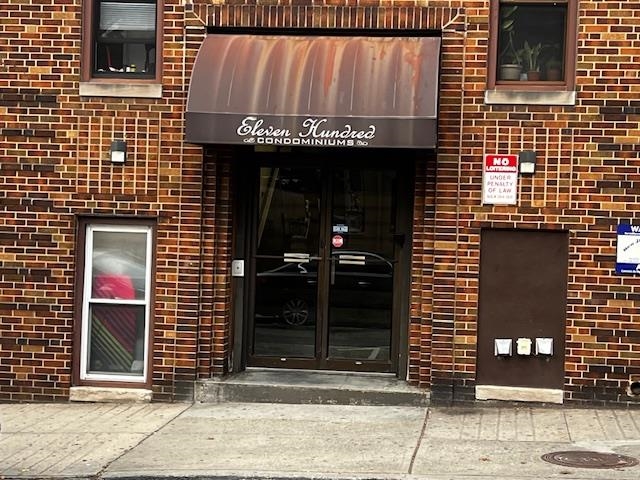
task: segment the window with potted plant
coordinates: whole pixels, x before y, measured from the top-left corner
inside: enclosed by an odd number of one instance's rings
[[[518,90],[572,88],[573,83],[572,75],[575,69],[577,0],[491,0],[491,49],[488,84],[489,89],[497,88]]]

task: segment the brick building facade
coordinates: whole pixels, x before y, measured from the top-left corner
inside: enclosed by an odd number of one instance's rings
[[[435,1],[218,2],[165,0],[138,3],[72,0],[68,2],[0,0],[0,144],[2,211],[0,237],[0,401],[64,401],[77,386],[121,386],[152,390],[155,401],[191,400],[196,380],[225,375],[248,365],[274,366],[287,356],[275,349],[262,356],[254,330],[260,252],[252,236],[265,226],[250,218],[262,196],[279,195],[262,184],[250,186],[252,173],[288,169],[293,156],[311,164],[322,154],[352,172],[365,172],[367,159],[377,166],[404,165],[411,174],[394,170],[394,181],[411,180],[401,204],[408,212],[401,238],[394,237],[392,326],[382,327],[392,338],[382,362],[369,350],[370,369],[366,361],[332,363],[325,344],[333,327],[324,320],[335,297],[318,286],[316,357],[295,367],[382,371],[395,374],[443,399],[503,398],[519,400],[542,389],[558,402],[638,404],[629,386],[640,380],[640,321],[635,308],[640,298],[640,278],[629,272],[616,273],[616,259],[633,246],[633,231],[623,226],[639,224],[636,191],[640,177],[640,6],[633,1],[561,1],[563,77],[558,80],[502,80],[497,65],[507,41],[507,8],[552,8],[537,2],[439,0]],[[423,37],[438,38],[437,148],[393,145],[382,148],[262,148],[186,139],[185,122],[196,57],[210,35],[219,35],[259,37],[409,38],[399,49]],[[156,43],[144,51],[145,66],[122,63],[112,67],[112,53],[100,36],[137,27],[108,24],[109,7],[123,5],[157,5],[148,16],[155,20]],[[488,201],[482,185],[486,154],[526,156],[535,151],[535,173],[517,173],[516,203]],[[142,275],[122,293],[97,294],[100,245],[112,244],[106,260],[113,278],[120,249],[127,250],[130,240],[142,253]],[[364,236],[368,215],[350,203],[339,223],[335,213],[317,213],[334,227],[319,243],[351,230]],[[553,355],[519,355],[518,339],[553,338]],[[494,339],[511,339],[512,356],[495,356]],[[124,165],[110,155],[117,140],[127,143]],[[232,259],[244,259],[245,277],[232,277]],[[319,255],[316,283],[330,276]],[[106,366],[100,355],[137,367]],[[118,340],[123,331],[115,323],[134,329],[133,338]],[[100,312],[120,312],[116,320],[100,321]],[[211,73],[224,76],[223,66],[211,65]],[[290,187],[281,195],[302,195]],[[345,220],[347,209],[360,219]],[[255,83],[262,81],[257,62]]]

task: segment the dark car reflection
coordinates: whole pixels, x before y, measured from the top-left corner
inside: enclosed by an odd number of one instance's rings
[[[340,251],[333,253],[330,260],[329,281],[329,306],[332,311],[352,312],[346,315],[334,316],[345,321],[349,318],[361,318],[363,310],[385,310],[391,308],[392,295],[393,267],[392,263],[376,253],[361,251]],[[276,322],[292,326],[299,326],[315,322],[316,308],[318,292],[318,262],[313,260],[307,262],[289,262],[257,272],[255,312],[256,320],[261,323]]]

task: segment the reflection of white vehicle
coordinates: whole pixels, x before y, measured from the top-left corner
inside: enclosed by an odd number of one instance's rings
[[[329,302],[331,307],[342,307],[366,309],[390,308],[392,297],[393,264],[376,253],[361,251],[334,251],[331,257]],[[285,263],[275,268],[257,273],[255,315],[257,319],[282,319],[287,325],[298,326],[314,321],[317,292],[317,260],[306,263]]]

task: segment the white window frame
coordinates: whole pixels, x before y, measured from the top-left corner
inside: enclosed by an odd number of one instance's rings
[[[152,259],[153,231],[151,226],[118,225],[97,223],[87,225],[85,239],[82,312],[80,364],[80,380],[105,381],[123,383],[146,383],[148,376],[150,325],[151,299],[151,281]],[[108,305],[144,305],[145,316],[143,370],[142,375],[128,375],[116,373],[88,373],[89,318],[90,306],[95,304]],[[146,233],[145,284],[145,299],[135,299],[129,300],[104,298],[92,299],[93,241],[93,232],[142,233]]]

